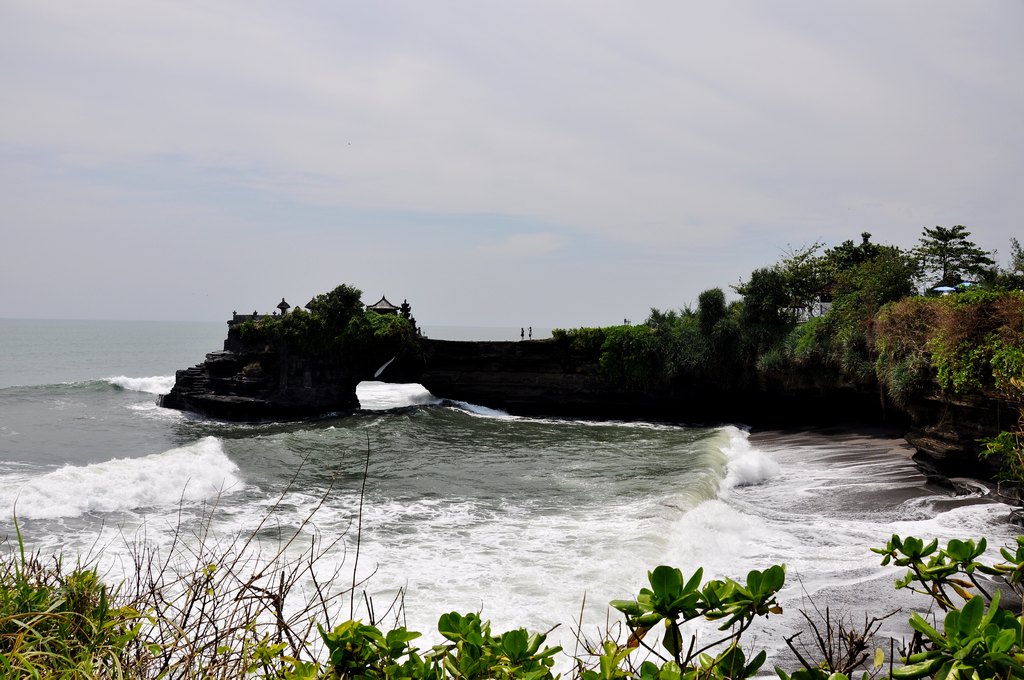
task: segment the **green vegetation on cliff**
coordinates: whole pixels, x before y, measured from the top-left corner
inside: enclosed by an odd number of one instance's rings
[[[842,387],[868,394],[882,393],[900,410],[936,395],[994,398],[1019,407],[1024,396],[1024,296],[1024,253],[1016,240],[1011,240],[1010,268],[997,269],[992,256],[969,240],[970,232],[960,226],[927,228],[914,251],[872,242],[869,233],[827,249],[820,243],[786,253],[778,263],[756,270],[733,288],[742,298],[728,305],[719,287],[700,294],[697,309],[653,310],[642,325],[555,331],[554,338],[577,352],[593,353],[605,378],[638,390],[655,388],[670,391],[693,386],[713,392],[765,389],[767,385],[807,389]],[[989,442],[987,450],[1008,460],[1020,458],[1024,423]],[[1023,462],[1014,474],[1024,472]]]
[[[393,356],[417,351],[416,332],[411,319],[400,315],[381,314],[365,309],[361,301],[362,291],[343,283],[331,291],[314,297],[305,310],[298,308],[290,313],[279,316],[266,316],[245,321],[239,329],[242,339],[250,345],[264,344],[276,348],[280,347],[332,357],[343,364],[353,358],[368,362],[375,367]]]

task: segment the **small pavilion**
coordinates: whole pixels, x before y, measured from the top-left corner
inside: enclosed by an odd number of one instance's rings
[[[282,316],[286,314],[291,307],[291,305],[284,300],[283,296],[281,302],[277,305],[277,309],[279,309]]]
[[[385,296],[382,296],[380,300],[372,305],[367,306],[367,309],[375,312],[379,314],[390,314],[397,315],[401,308],[388,301]]]

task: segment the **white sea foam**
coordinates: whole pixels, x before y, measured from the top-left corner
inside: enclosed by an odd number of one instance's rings
[[[722,484],[723,489],[759,484],[779,474],[780,470],[779,464],[766,452],[759,449],[752,445],[749,440],[749,433],[732,426],[722,428],[721,432],[727,437],[727,441],[721,449],[728,459],[726,476]]]
[[[462,401],[452,400],[448,402],[455,405],[458,409],[471,414],[480,416],[504,418],[513,418],[508,412],[501,410],[473,404]]]
[[[0,490],[0,513],[9,516],[17,503],[17,515],[28,518],[72,517],[92,512],[114,512],[177,505],[180,501],[190,502],[210,499],[220,494],[232,494],[245,486],[237,475],[238,467],[226,455],[220,441],[214,437],[206,437],[189,445],[138,458],[120,458],[83,466],[67,465],[42,475],[5,475]]]
[[[175,376],[160,376],[140,377],[136,378],[124,376],[117,376],[106,379],[111,384],[120,387],[126,390],[150,393],[160,395],[169,393],[175,382]]]
[[[356,393],[362,408],[366,410],[386,410],[410,406],[433,404],[448,404],[470,414],[492,417],[510,417],[507,412],[461,401],[440,399],[432,394],[421,385],[416,383],[405,384],[401,383],[388,383],[376,381],[362,381],[357,387]]]
[[[440,403],[439,399],[435,397],[420,384],[412,383],[388,383],[376,381],[363,381],[357,385],[356,394],[362,409],[369,410],[387,410],[411,406]]]
[[[127,405],[128,409],[135,412],[144,417],[162,421],[180,421],[184,420],[189,416],[184,412],[173,409],[162,407],[155,401],[149,401],[139,402]]]

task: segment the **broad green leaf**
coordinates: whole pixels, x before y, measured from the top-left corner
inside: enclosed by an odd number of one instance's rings
[[[678,656],[681,652],[682,648],[682,637],[678,628],[671,624],[666,626],[666,631],[663,640],[663,644],[668,651],[674,656]]]
[[[748,663],[743,673],[748,677],[752,677],[763,665],[767,657],[766,651],[762,650]]]
[[[704,572],[703,567],[699,567],[686,583],[683,588],[683,592],[686,593],[697,590],[703,577]]]
[[[977,631],[985,613],[983,598],[971,598],[960,611],[959,616],[953,616],[956,612],[955,610],[950,612],[947,616],[946,629],[948,634],[954,635],[954,630],[962,634]],[[949,622],[952,617],[955,628],[952,630]]]
[[[909,621],[909,625],[915,630],[923,634],[936,643],[945,642],[944,636],[931,626],[918,614],[913,612]]]
[[[663,600],[672,600],[678,597],[682,588],[683,582],[682,572],[678,569],[662,565],[658,567],[649,575],[649,579],[654,592],[655,596]]]

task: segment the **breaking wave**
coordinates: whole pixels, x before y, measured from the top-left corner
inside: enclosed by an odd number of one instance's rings
[[[181,502],[197,502],[236,492],[245,487],[238,474],[238,466],[228,458],[219,439],[209,436],[189,445],[138,458],[120,458],[82,466],[67,465],[41,475],[4,475],[0,489],[0,511],[9,517],[16,510],[19,517],[34,518],[74,517],[88,513],[129,511],[145,508],[173,506]]]
[[[108,383],[125,390],[143,392],[152,394],[161,395],[169,393],[174,384],[175,380],[175,376],[162,376],[140,377],[136,378],[124,376],[117,376],[106,379]]]

